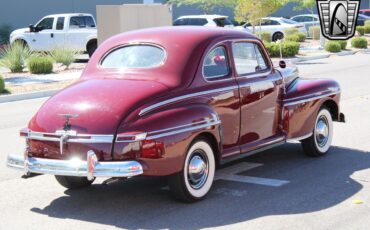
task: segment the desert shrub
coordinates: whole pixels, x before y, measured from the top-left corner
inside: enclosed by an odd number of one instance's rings
[[[76,55],[79,54],[79,51],[77,51],[65,48],[58,48],[50,52],[50,57],[57,63],[59,63],[63,65],[67,68],[76,60]]]
[[[0,93],[3,93],[5,90],[5,82],[2,76],[0,74]]]
[[[340,44],[342,50],[345,50],[347,48],[347,44],[348,44],[347,40],[340,40],[336,41]]]
[[[47,74],[52,73],[53,69],[53,61],[51,58],[47,57],[31,57],[33,58],[29,58],[27,63],[29,71],[34,74]]]
[[[7,25],[4,25],[0,26],[0,44],[5,44],[9,43],[9,38],[12,31],[12,30],[11,26]]]
[[[288,35],[284,38],[288,41],[300,42],[304,42],[306,38],[307,37],[305,33],[301,32],[296,32],[298,33]]]
[[[280,46],[281,44],[281,48],[283,57],[293,57],[298,54],[300,46],[299,43],[290,41],[282,41],[284,42],[276,43],[265,43],[265,46],[269,53],[271,57],[280,57]]]
[[[5,67],[11,70],[11,72],[15,73],[22,72],[25,66],[26,60],[32,56],[35,56],[29,48],[23,44],[18,42],[16,42],[11,45],[1,50],[0,51],[0,66]]]
[[[320,36],[321,30],[319,26],[314,26],[309,28],[309,33],[312,39],[317,40],[321,39],[320,38]]]
[[[271,42],[272,40],[272,34],[268,32],[258,32],[256,35],[262,39],[260,40],[267,42]]]
[[[362,37],[365,33],[365,27],[363,26],[358,26],[357,25],[356,30]]]
[[[290,29],[287,29],[284,31],[285,35],[288,35],[286,36],[291,35],[298,33],[300,31],[296,28],[288,28]]]
[[[341,51],[341,44],[337,41],[327,41],[325,45],[325,50],[329,52],[336,53]]]
[[[370,25],[365,25],[364,28],[364,33],[366,34],[370,34]]]
[[[370,26],[370,20],[366,20],[364,24],[366,26]]]
[[[362,37],[356,37],[352,39],[351,42],[352,47],[355,48],[366,49],[368,46],[368,40],[366,38]]]

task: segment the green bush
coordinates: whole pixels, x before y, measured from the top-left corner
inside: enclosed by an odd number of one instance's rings
[[[0,57],[3,57],[0,61],[0,66],[5,67],[11,70],[11,72],[16,73],[22,72],[25,66],[27,59],[33,56],[35,56],[29,48],[23,44],[19,42],[16,42],[10,46],[0,50]]]
[[[59,63],[63,65],[68,69],[68,68],[76,59],[76,55],[80,53],[79,51],[72,50],[64,48],[59,48],[50,52],[50,57],[57,63]]]
[[[45,57],[33,57],[29,59],[27,64],[28,66],[29,71],[34,74],[47,74],[52,73],[53,69],[53,61],[51,58]]]
[[[305,33],[301,32],[296,32],[298,33],[287,35],[286,35],[285,39],[288,41],[300,42],[304,42],[306,38],[307,37]]]
[[[346,40],[339,40],[337,41],[340,45],[342,50],[345,50],[347,47],[348,41]]]
[[[320,38],[320,36],[321,30],[319,26],[314,26],[309,28],[309,33],[312,39],[315,40],[319,40]]]
[[[341,51],[341,44],[337,41],[327,41],[325,45],[325,50],[329,52],[336,53]]]
[[[352,47],[355,48],[366,49],[368,46],[368,40],[366,38],[362,37],[356,37],[352,39],[351,42]]]
[[[295,34],[299,33],[299,30],[296,28],[289,28],[288,30],[287,28],[284,32],[286,36]]]
[[[280,57],[280,46],[281,44],[281,48],[283,57],[293,57],[298,54],[300,46],[299,43],[290,41],[282,41],[284,42],[276,43],[265,43],[265,46],[269,53],[271,57]]]
[[[366,20],[364,24],[366,26],[370,26],[370,20]]]
[[[365,25],[364,28],[364,33],[366,34],[370,34],[370,25]]]
[[[12,30],[11,26],[7,25],[4,25],[0,26],[0,44],[5,44],[9,43],[9,38],[12,31]]]
[[[365,33],[365,26],[357,26],[356,29],[356,30],[362,37]]]
[[[256,36],[257,35],[260,39],[261,37],[261,40],[267,42],[271,42],[272,40],[272,34],[268,32],[257,32]]]
[[[0,74],[0,93],[6,92],[5,91],[5,82],[2,76]]]

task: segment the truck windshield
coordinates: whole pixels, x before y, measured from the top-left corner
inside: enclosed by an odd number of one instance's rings
[[[101,67],[107,69],[114,69],[135,68],[152,68],[157,67],[163,64],[165,60],[166,56],[165,51],[161,48],[151,45],[131,45],[129,46],[125,46],[114,50],[109,53],[104,58],[101,63]]]

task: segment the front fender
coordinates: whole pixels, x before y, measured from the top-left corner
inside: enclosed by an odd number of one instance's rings
[[[299,78],[290,84],[286,91],[283,102],[283,128],[287,135],[287,139],[295,139],[300,140],[312,134],[314,128],[316,117],[321,107],[325,105],[329,108],[334,120],[336,121],[340,121],[339,103],[340,99],[340,86],[336,81],[327,79],[303,79]]]
[[[199,105],[189,105],[181,107],[172,108],[162,111],[154,113],[148,116],[142,117],[133,122],[127,124],[123,124],[118,130],[117,134],[143,132],[147,134],[145,140],[140,141],[120,142],[116,140],[113,151],[113,159],[118,161],[123,160],[135,159],[142,163],[144,170],[144,175],[157,176],[161,176],[170,175],[182,171],[187,150],[194,139],[200,135],[206,134],[212,137],[217,146],[213,146],[216,152],[220,153],[220,121],[216,113],[209,106],[197,104]],[[148,146],[154,148],[149,151],[147,148]]]

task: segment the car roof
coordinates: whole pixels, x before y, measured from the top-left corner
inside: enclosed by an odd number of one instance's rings
[[[232,39],[252,39],[259,40],[256,36],[248,32],[236,30],[228,28],[192,26],[182,27],[170,26],[172,27],[161,27],[144,29],[123,33],[110,38],[102,43],[91,58],[84,72],[86,76],[95,74],[100,71],[105,71],[98,68],[100,61],[105,55],[118,47],[133,45],[152,45],[162,47],[166,52],[166,62],[160,67],[152,69],[128,70],[126,71],[140,71],[138,72],[130,72],[130,74],[146,74],[158,76],[158,81],[166,85],[188,85],[193,79],[193,77],[198,68],[200,61],[208,47],[215,45],[222,41],[226,41]]]
[[[70,16],[92,16],[91,14],[83,13],[65,13],[63,14],[55,14],[44,16],[47,17],[55,17]]]
[[[217,14],[213,15],[187,15],[181,16],[177,19],[192,18],[200,18],[209,19],[224,18],[228,18],[228,16],[220,15],[216,15]]]
[[[301,15],[296,15],[291,17],[291,18],[298,17],[302,17],[303,15],[303,17],[307,16],[310,17],[314,17],[318,18],[319,16],[316,14],[299,14]]]

